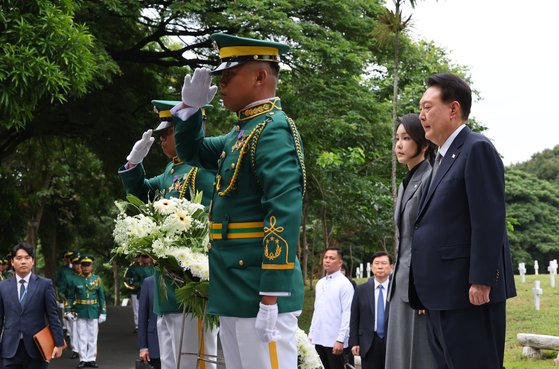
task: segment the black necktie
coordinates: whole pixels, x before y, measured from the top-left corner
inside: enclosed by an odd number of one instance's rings
[[[436,173],[439,167],[443,157],[439,152],[436,157],[434,163],[431,176],[431,182],[429,183],[432,183],[436,175]]]
[[[20,304],[21,304],[24,298],[26,293],[26,289],[25,285],[26,281],[23,279],[20,280],[21,288],[20,286],[19,300]]]

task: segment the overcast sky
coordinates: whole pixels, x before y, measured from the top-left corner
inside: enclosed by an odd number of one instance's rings
[[[471,67],[473,87],[479,91],[483,100],[473,104],[471,115],[489,128],[485,133],[494,143],[507,165],[528,160],[535,153],[559,144],[559,119],[555,110],[559,105],[559,1],[553,0],[438,0],[418,0],[415,10],[404,9],[404,15],[413,11],[411,35],[433,41],[447,50],[453,62]],[[393,10],[393,1],[387,0],[387,6]]]

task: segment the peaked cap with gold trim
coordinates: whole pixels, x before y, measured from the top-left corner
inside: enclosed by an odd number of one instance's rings
[[[172,120],[173,118],[170,109],[182,102],[180,101],[164,100],[152,100],[151,102],[154,106],[154,110],[159,114],[160,124],[152,132],[158,132],[173,126]],[[208,104],[202,108],[209,111],[214,106]]]
[[[289,46],[283,43],[266,40],[260,40],[230,35],[222,33],[211,34],[211,39],[216,42],[219,48],[221,63],[212,73],[219,73],[227,69],[235,67],[249,61],[280,62],[280,55],[285,53],[289,50]]]

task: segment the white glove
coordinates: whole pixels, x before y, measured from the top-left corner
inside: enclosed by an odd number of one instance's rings
[[[143,133],[142,138],[135,143],[130,153],[126,159],[131,163],[136,165],[143,161],[143,160],[147,155],[155,139],[152,135],[152,130],[150,129]]]
[[[182,98],[182,102],[197,109],[202,107],[210,102],[214,97],[217,91],[217,86],[210,86],[211,82],[211,77],[210,70],[206,68],[196,68],[192,76],[188,75],[185,76],[181,94]]]
[[[64,314],[64,318],[70,321],[75,321],[76,319],[75,315],[72,313],[68,312]]]
[[[98,319],[99,324],[104,323],[107,319],[107,318],[106,314],[100,314],[99,318]]]
[[[276,328],[276,324],[278,316],[278,308],[277,304],[271,305],[267,305],[260,303],[260,308],[256,318],[255,328],[261,340],[267,343],[272,341],[276,341],[282,338]]]
[[[172,115],[177,117],[183,121],[187,121],[192,115],[198,111],[198,108],[188,107],[186,108],[182,102],[170,109]]]

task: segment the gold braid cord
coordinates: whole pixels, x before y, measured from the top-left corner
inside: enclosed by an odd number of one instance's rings
[[[193,167],[186,176],[179,193],[179,198],[183,198],[189,183],[190,183],[190,188],[193,194],[194,192],[195,194],[195,183],[198,170],[198,168],[197,167]]]
[[[236,189],[237,185],[237,181],[242,162],[248,150],[250,141],[253,137],[255,133],[256,128],[251,131],[251,132],[241,147],[239,155],[233,175],[227,187],[224,191],[218,192],[218,195],[222,197],[227,196],[231,191]]]
[[[296,127],[295,123],[292,118],[287,117],[287,120],[291,129],[293,135],[297,153],[301,168],[303,177],[303,192],[302,197],[305,196],[307,184],[306,179],[306,169],[302,147],[298,131]]]
[[[251,144],[251,165],[253,173],[256,179],[258,185],[263,192],[263,186],[257,174],[256,169],[256,149],[259,138],[261,133],[265,127],[268,122],[272,120],[271,118],[266,119],[266,120],[255,127],[255,135],[253,140]]]

